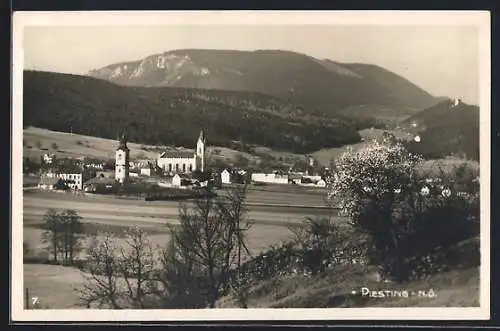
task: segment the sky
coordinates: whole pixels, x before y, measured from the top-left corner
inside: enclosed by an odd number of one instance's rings
[[[478,29],[474,26],[399,26],[377,25],[366,26],[318,25],[183,25],[127,26],[123,25],[67,26],[25,26],[23,35],[24,69],[30,69],[80,74],[118,62],[138,60],[150,55],[176,49],[186,48],[252,50],[261,49],[276,49],[300,52],[317,58],[349,63],[358,62],[378,65],[404,77],[433,95],[437,96],[460,97],[466,102],[475,104],[479,103],[479,72]]]

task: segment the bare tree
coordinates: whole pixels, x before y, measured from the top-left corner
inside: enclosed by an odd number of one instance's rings
[[[151,243],[147,238],[147,233],[138,227],[130,227],[126,232],[125,245],[120,247],[119,271],[124,280],[126,287],[125,294],[132,307],[137,308],[146,308],[152,304],[152,296],[158,293],[158,285],[155,279],[155,267],[157,258],[154,253]]]
[[[170,227],[171,239],[168,247],[169,251],[165,252],[164,265],[164,275],[163,280],[171,301],[179,300],[178,293],[189,293],[190,297],[185,297],[181,305],[191,305],[192,308],[205,305],[213,308],[220,297],[228,294],[231,287],[231,280],[232,270],[240,265],[243,250],[247,251],[243,234],[250,226],[249,222],[244,221],[244,209],[243,205],[245,197],[244,188],[226,190],[225,196],[199,198],[189,207],[184,203],[180,205],[180,225],[176,227]],[[189,283],[178,280],[181,274]]]
[[[81,216],[79,216],[75,210],[64,210],[60,215],[61,220],[63,229],[64,237],[64,257],[66,262],[73,264],[74,258],[75,253],[79,250],[80,236],[79,236],[83,231],[83,225],[81,222]]]
[[[156,279],[156,264],[157,258],[154,253],[153,248],[147,237],[147,233],[137,227],[131,227],[125,231],[125,239],[123,244],[119,244],[116,236],[108,233],[100,233],[94,240],[89,250],[89,255],[87,265],[87,272],[84,287],[80,292],[80,301],[89,308],[92,303],[97,303],[100,308],[107,306],[114,309],[135,308],[150,308],[155,306],[157,297],[162,291]]]
[[[54,261],[58,261],[58,255],[61,253],[63,257],[63,262],[71,264],[73,263],[75,253],[79,247],[80,238],[79,234],[83,232],[83,228],[80,217],[75,210],[65,210],[59,213],[52,209],[50,209],[44,216],[44,231],[42,235],[42,240],[47,243],[49,243],[49,250],[52,251],[54,257]]]
[[[43,218],[44,222],[45,222],[43,226],[44,231],[42,234],[42,241],[49,244],[48,250],[52,252],[54,261],[58,261],[58,254],[60,250],[61,237],[62,233],[61,226],[61,219],[59,214],[53,209],[49,209],[45,214]]]
[[[226,194],[218,202],[218,209],[221,220],[226,221],[228,229],[227,243],[229,247],[233,248],[233,245],[236,245],[236,274],[234,278],[229,280],[233,288],[236,293],[236,297],[238,301],[243,308],[247,308],[248,294],[248,284],[244,279],[241,270],[242,261],[245,256],[251,255],[245,243],[245,232],[249,230],[251,226],[251,222],[246,217],[247,210],[244,204],[247,192],[246,183],[244,186],[236,187],[226,190]],[[230,275],[230,269],[233,263],[233,252],[229,249],[226,259],[228,267],[227,271]]]
[[[80,291],[80,302],[90,309],[92,304],[97,303],[98,308],[109,307],[115,309],[121,309],[119,302],[120,297],[118,279],[117,239],[116,236],[110,233],[98,233],[98,236],[92,241],[88,251],[88,258],[86,268],[89,274],[84,276],[85,279],[83,287]]]

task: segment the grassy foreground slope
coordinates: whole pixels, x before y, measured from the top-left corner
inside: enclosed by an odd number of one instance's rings
[[[424,279],[410,281],[403,283],[387,283],[379,281],[377,269],[371,266],[356,264],[339,266],[318,276],[309,276],[297,275],[290,277],[276,277],[259,283],[250,289],[249,302],[249,307],[272,308],[327,308],[368,307],[475,307],[479,306],[479,287],[480,283],[479,268],[475,263],[467,263],[450,270],[429,276]],[[459,243],[451,248],[448,252],[451,260],[458,259],[465,261],[478,261],[479,247],[479,238],[472,238]],[[395,297],[375,298],[361,295],[363,287],[375,291],[383,291],[387,290],[398,291],[408,290],[410,297]],[[235,300],[231,297],[224,297],[219,302],[219,307],[226,308],[237,307]],[[428,291],[432,289],[435,293],[434,297],[424,297],[418,295],[419,291]]]

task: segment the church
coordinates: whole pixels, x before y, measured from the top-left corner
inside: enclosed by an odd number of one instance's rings
[[[169,173],[190,173],[194,171],[198,171],[205,172],[205,153],[206,141],[205,132],[201,130],[196,144],[196,148],[195,152],[177,151],[167,151],[160,153],[157,162],[158,167]]]

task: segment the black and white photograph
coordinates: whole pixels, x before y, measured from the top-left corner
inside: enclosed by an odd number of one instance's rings
[[[12,264],[11,298],[13,319],[59,321],[128,320],[170,320],[485,319],[489,318],[490,56],[490,18],[488,12],[390,12],[301,12],[259,11],[125,12],[33,12],[13,13]]]

